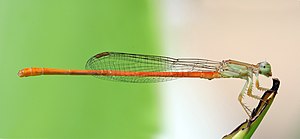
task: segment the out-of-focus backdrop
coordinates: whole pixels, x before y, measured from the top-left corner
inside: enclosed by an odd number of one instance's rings
[[[79,0],[0,0],[0,61],[1,65],[0,110],[0,138],[89,138],[116,139],[151,138],[158,130],[158,107],[155,87],[151,84],[133,84],[104,81],[93,77],[76,76],[51,76],[24,78],[17,77],[17,71],[25,67],[47,67],[71,69],[84,69],[85,63],[88,59],[98,53],[106,51],[114,51],[138,53],[149,53],[156,54],[160,53],[156,37],[154,19],[154,13],[151,1],[145,0],[127,0],[99,1],[89,0],[85,1]]]
[[[203,80],[199,79],[181,79],[159,84],[134,84],[104,81],[91,77],[49,76],[25,78],[21,79],[16,76],[18,70],[25,67],[50,67],[72,69],[83,69],[87,59],[96,54],[105,51],[113,51],[185,57],[205,58],[215,60],[235,59],[255,64],[265,60],[272,64],[273,76],[281,80],[280,90],[271,108],[252,138],[300,138],[299,130],[300,126],[300,96],[297,90],[300,67],[299,63],[300,37],[300,2],[296,0],[239,1],[203,0],[164,0],[158,1],[144,0],[82,1],[66,0],[62,1],[56,0],[39,1],[35,0],[0,0],[0,62],[1,66],[0,111],[0,138],[89,138],[138,139],[147,138],[164,139],[181,139],[220,138],[231,131],[247,118],[238,101],[237,97],[245,81],[234,79]],[[271,80],[261,76],[263,86],[271,87]],[[250,106],[256,106],[256,100],[246,99]],[[255,94],[262,94],[256,89]]]
[[[300,50],[300,1],[294,0],[239,1],[231,0],[224,1],[220,0],[165,0],[160,2],[161,10],[160,18],[161,20],[164,40],[163,45],[167,54],[178,57],[195,57],[206,58],[214,60],[235,59],[255,64],[255,63],[266,60],[271,63],[273,72],[273,77],[279,78],[281,82],[279,93],[274,102],[271,108],[255,133],[252,138],[264,139],[269,138],[275,139],[290,138],[300,138],[299,128],[300,130],[300,96],[298,87],[300,76],[299,54]],[[221,138],[224,134],[229,132],[247,118],[237,100],[238,95],[243,86],[244,81],[235,79],[223,79],[210,81],[194,79],[190,80],[186,79],[173,82],[162,87],[163,92],[164,124],[165,138],[180,139],[187,138],[191,139],[204,138]],[[263,86],[271,87],[271,79],[261,78]],[[247,103],[251,106],[256,106],[256,103]],[[256,94],[261,94],[261,92],[255,90]],[[254,100],[246,98],[246,100],[251,102]]]

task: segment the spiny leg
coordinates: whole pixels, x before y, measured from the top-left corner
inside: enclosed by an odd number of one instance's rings
[[[261,91],[265,91],[268,90],[268,89],[260,86],[259,82],[258,73],[256,76],[256,88]]]
[[[251,110],[242,102],[244,95],[244,94],[246,91],[249,85],[249,79],[247,78],[246,82],[243,88],[238,97],[238,99],[244,110],[250,118],[251,116],[250,113],[251,115]]]
[[[261,100],[260,96],[254,95],[252,94],[253,82],[253,76],[251,76],[247,79],[250,80],[248,90],[247,89],[247,94],[248,96],[256,99]]]

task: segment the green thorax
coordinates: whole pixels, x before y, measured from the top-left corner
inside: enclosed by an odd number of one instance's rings
[[[220,73],[223,78],[241,78],[243,79],[253,73],[252,70],[252,68],[247,67],[247,66],[235,64],[231,64],[225,63],[222,67],[222,71],[221,69]]]

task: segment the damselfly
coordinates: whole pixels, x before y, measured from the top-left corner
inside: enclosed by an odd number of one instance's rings
[[[216,78],[239,78],[247,81],[246,82],[238,97],[239,101],[246,113],[250,116],[251,111],[242,101],[245,93],[249,96],[260,100],[260,97],[252,94],[253,84],[253,76],[256,76],[256,88],[261,91],[268,90],[260,86],[258,77],[260,74],[268,77],[272,76],[271,65],[267,62],[261,62],[257,64],[250,64],[233,60],[223,60],[222,62],[204,59],[190,58],[174,58],[162,56],[145,55],[113,52],[103,52],[91,57],[86,64],[86,70],[55,69],[53,68],[25,68],[19,71],[18,75],[21,77],[44,75],[93,75],[96,77],[103,79],[136,83],[149,83],[166,81],[184,77],[210,79],[209,80]]]

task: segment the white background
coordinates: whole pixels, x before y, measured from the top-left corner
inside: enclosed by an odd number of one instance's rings
[[[162,33],[162,43],[165,48],[166,55],[174,57],[186,57],[205,58],[213,60],[220,60],[233,59],[255,64],[265,60],[272,64],[273,77],[279,78],[281,82],[278,94],[272,106],[257,130],[253,136],[253,138],[263,139],[268,138],[276,139],[289,138],[300,138],[300,92],[298,88],[300,78],[300,2],[296,0],[268,0],[262,1],[256,0],[252,1],[218,0],[162,0],[157,3],[158,9],[156,13],[159,19]],[[162,104],[162,122],[163,132],[156,137],[159,139],[188,139],[211,138],[220,138],[229,133],[247,118],[237,99],[238,95],[242,88],[245,81],[237,79],[218,79],[209,81],[201,79],[182,79],[161,84]],[[263,86],[267,87],[271,87],[271,78],[261,78]],[[254,90],[256,94],[262,94],[260,91]]]

